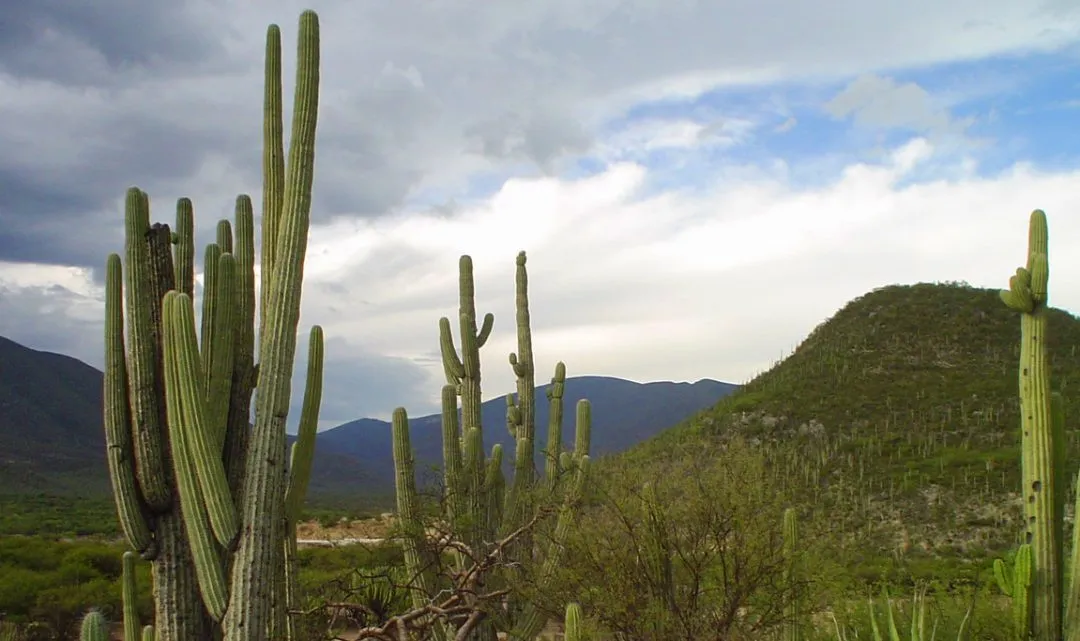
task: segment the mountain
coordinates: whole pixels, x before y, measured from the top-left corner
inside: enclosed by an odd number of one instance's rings
[[[611,377],[585,376],[567,378],[564,390],[563,443],[572,445],[574,432],[574,409],[578,400],[588,398],[592,409],[591,453],[597,455],[619,452],[694,414],[735,390],[738,386],[707,379],[692,383],[654,382],[644,384]],[[317,449],[355,458],[367,473],[366,482],[391,490],[394,476],[391,430],[389,422],[372,419],[361,419],[319,433]],[[442,461],[441,416],[437,414],[410,419],[410,432],[418,473],[422,481],[424,473],[433,474]],[[506,427],[506,400],[501,396],[483,403],[481,415],[486,449],[500,442],[506,452],[513,453],[513,441]],[[546,447],[549,410],[546,394],[550,384],[536,387],[537,460],[540,465],[540,452]],[[330,484],[322,476],[333,471],[325,467],[321,474],[313,475],[312,485],[320,487]],[[512,456],[505,456],[507,466],[513,460]]]
[[[0,494],[29,492],[97,496],[109,491],[102,423],[102,372],[68,356],[30,349],[0,336]],[[607,377],[581,377],[567,379],[565,393],[567,412],[565,432],[572,439],[574,402],[585,396],[593,402],[593,444],[596,452],[618,452],[682,420],[734,389],[733,385],[706,380],[695,383],[638,383]],[[393,493],[393,471],[389,423],[372,419],[360,419],[318,434],[310,493],[312,497],[363,497]],[[439,419],[437,415],[411,420],[418,464],[436,463],[442,458]],[[505,425],[505,400],[501,396],[482,405],[488,443],[510,441]],[[537,388],[537,422],[542,442],[546,442],[547,403],[545,386]]]
[[[81,490],[104,493],[108,487],[102,424],[102,373],[87,364],[68,356],[31,349],[0,336],[0,487],[5,490],[36,489],[66,492]]]
[[[864,551],[878,559],[900,554],[908,564],[920,559],[955,557],[959,562],[1013,545],[1019,531],[1019,420],[1017,396],[1021,320],[1001,303],[996,290],[977,289],[957,283],[883,287],[851,302],[814,330],[789,357],[709,409],[604,463],[628,465],[646,479],[651,458],[679,443],[692,445],[742,434],[776,462],[807,514],[815,515],[825,530],[844,534],[850,561],[862,563]],[[1075,427],[1080,416],[1080,395],[1074,391],[1080,379],[1080,320],[1055,308],[1048,315],[1052,387],[1063,392],[1068,426],[1069,479],[1076,475],[1080,452]],[[867,560],[862,570],[874,573]]]

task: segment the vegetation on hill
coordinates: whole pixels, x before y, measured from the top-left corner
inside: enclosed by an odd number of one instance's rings
[[[852,564],[873,579],[883,557],[915,571],[920,566],[940,568],[942,558],[964,563],[1013,546],[1019,533],[1019,417],[1016,385],[1021,331],[1015,314],[1002,305],[997,292],[951,283],[884,287],[852,301],[819,327],[788,357],[712,408],[626,453],[625,459],[645,466],[655,454],[681,443],[722,440],[738,434],[761,446],[810,512],[827,521]],[[1080,396],[1067,393],[1073,380],[1080,380],[1080,321],[1065,311],[1049,310],[1049,350],[1054,388],[1064,392],[1066,416],[1080,416]],[[1068,430],[1069,476],[1076,474],[1078,446],[1076,430]]]

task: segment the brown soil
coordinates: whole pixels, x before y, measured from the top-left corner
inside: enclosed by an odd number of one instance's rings
[[[340,522],[330,527],[325,527],[316,521],[303,522],[297,525],[297,539],[326,540],[330,541],[342,539],[378,539],[385,538],[396,524],[396,519],[392,514],[386,513],[374,518]]]

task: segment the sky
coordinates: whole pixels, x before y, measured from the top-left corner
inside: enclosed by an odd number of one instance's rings
[[[765,0],[522,0],[270,1],[242,4],[211,0],[160,2],[39,0],[7,6],[0,27],[0,334],[36,349],[62,352],[101,368],[104,257],[123,248],[123,191],[134,184],[150,193],[153,220],[172,222],[177,197],[193,198],[199,245],[210,242],[216,219],[230,216],[237,193],[261,194],[262,61],[267,24],[282,26],[286,104],[291,101],[298,15],[315,8],[322,24],[322,75],[313,207],[295,380],[303,375],[308,327],[320,323],[328,340],[321,428],[362,417],[386,418],[397,405],[418,416],[435,410],[443,376],[438,357],[438,318],[457,314],[457,257],[474,257],[478,310],[496,314],[495,333],[482,351],[485,393],[492,399],[514,387],[507,356],[513,348],[514,257],[527,251],[538,384],[546,381],[559,359],[572,375],[608,375],[639,381],[716,379],[740,384],[767,368],[849,300],[893,283],[964,281],[980,287],[1001,287],[1024,258],[1028,214],[1041,207],[1050,219],[1051,304],[1080,313],[1080,4],[1072,0],[911,0],[900,2]]]

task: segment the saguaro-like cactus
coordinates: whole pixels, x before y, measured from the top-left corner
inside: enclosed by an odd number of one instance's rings
[[[313,11],[301,14],[292,137],[287,171],[283,160],[280,31],[272,24],[267,32],[263,238],[263,301],[258,366],[254,365],[255,311],[253,210],[248,195],[236,198],[235,237],[228,221],[218,223],[216,239],[205,251],[201,329],[196,333],[194,291],[194,211],[190,199],[179,200],[175,234],[165,225],[150,225],[149,197],[135,187],[127,191],[125,262],[115,253],[106,262],[106,328],[105,423],[110,469],[120,523],[131,548],[153,561],[156,637],[164,641],[222,638],[226,641],[258,641],[288,637],[286,610],[296,597],[287,570],[295,544],[295,520],[302,504],[310,467],[321,391],[322,331],[312,328],[307,383],[299,435],[290,460],[286,460],[285,422],[289,405],[311,197],[319,76],[319,24]],[[249,407],[257,382],[254,424]]]
[[[1021,635],[1026,628],[1037,641],[1080,640],[1080,581],[1076,580],[1080,556],[1075,545],[1072,559],[1073,579],[1067,597],[1063,579],[1064,543],[1065,448],[1063,403],[1059,395],[1051,393],[1049,360],[1047,348],[1048,280],[1048,228],[1045,213],[1036,209],[1030,216],[1027,263],[1010,278],[1010,288],[1001,292],[1002,302],[1021,315],[1021,350],[1019,368],[1019,391],[1021,422],[1021,443],[1022,491],[1024,511],[1024,546],[1017,555],[1017,574],[1012,586],[1015,616],[1022,617],[1030,611],[1028,623],[1017,619],[1017,628]],[[1024,600],[1020,572],[1027,573],[1027,555],[1030,559],[1030,598]],[[996,571],[1000,584],[1005,573],[997,566]]]
[[[449,318],[440,319],[440,340],[447,382],[442,394],[443,469],[445,486],[444,519],[471,553],[456,555],[463,571],[471,561],[482,558],[495,542],[523,528],[537,512],[536,494],[545,488],[559,507],[552,538],[541,549],[526,535],[506,550],[511,566],[534,560],[538,571],[532,582],[541,588],[552,580],[587,473],[591,415],[588,401],[579,401],[576,417],[576,436],[574,453],[560,452],[565,365],[558,363],[549,394],[551,420],[543,488],[534,471],[535,444],[534,377],[525,252],[517,255],[517,352],[509,356],[517,381],[517,394],[508,396],[507,427],[515,440],[514,477],[508,485],[502,473],[502,447],[495,444],[489,458],[484,455],[481,419],[480,350],[490,334],[494,319],[490,313],[477,328],[471,258],[463,255],[459,264],[460,356],[454,344]],[[407,570],[417,580],[416,605],[430,598],[440,587],[430,568],[436,565],[416,507],[415,471],[404,408],[396,411],[393,422],[399,518],[404,531]],[[545,621],[533,604],[521,603],[510,597],[504,610],[492,612],[471,638],[493,639],[496,629],[506,631],[510,639],[532,641]],[[509,576],[490,576],[487,586],[508,584]],[[458,417],[457,396],[462,398],[461,421]],[[559,482],[567,473],[572,475],[568,483]]]

